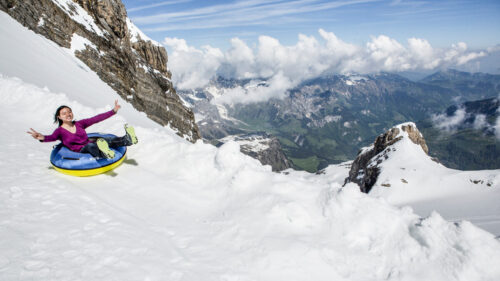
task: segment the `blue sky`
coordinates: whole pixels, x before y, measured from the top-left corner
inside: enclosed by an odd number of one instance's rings
[[[246,1],[234,0],[198,1],[186,0],[124,0],[130,19],[147,35],[165,46],[169,55],[168,67],[172,72],[174,85],[180,89],[190,89],[203,87],[217,75],[239,78],[267,78],[272,85],[259,90],[259,94],[234,93],[234,100],[279,97],[288,89],[307,79],[330,73],[361,74],[377,73],[382,71],[423,75],[450,68],[472,72],[500,73],[500,0],[491,1],[449,0],[442,1],[370,0],[340,0],[336,1],[314,0],[250,0]]]
[[[243,39],[250,47],[262,35],[270,36],[279,40],[281,44],[290,45],[297,43],[298,34],[317,35],[320,28],[333,33],[344,41],[354,44],[361,45],[370,40],[371,36],[385,35],[402,43],[413,37],[426,39],[434,47],[448,47],[457,42],[465,42],[469,49],[482,49],[500,44],[500,1],[470,1],[466,0],[450,1],[404,1],[343,0],[339,1],[307,0],[285,1],[256,0],[244,1],[229,0],[203,1],[178,0],[123,0],[129,16],[136,25],[152,39],[162,42],[166,36],[185,39],[189,45],[197,47],[205,45],[225,49],[230,47],[230,39],[236,37]]]

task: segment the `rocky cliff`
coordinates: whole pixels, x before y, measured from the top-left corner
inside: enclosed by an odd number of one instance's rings
[[[168,58],[165,50],[162,46],[148,38],[137,29],[128,18],[124,5],[120,0],[102,0],[98,1],[84,0],[0,0],[0,9],[5,12],[25,26],[64,47],[75,49],[75,54],[78,58],[84,62],[120,95],[140,111],[145,112],[149,118],[163,125],[168,125],[177,131],[179,135],[193,142],[200,138],[199,130],[195,122],[193,112],[181,102],[171,82],[171,74],[168,70],[167,65]],[[74,45],[77,41],[84,42],[83,47],[76,49]]]
[[[419,145],[426,154],[428,154],[428,148],[422,135],[417,128],[415,124],[410,122],[392,128],[383,134],[377,136],[374,142],[371,146],[362,149],[352,164],[349,172],[349,176],[344,183],[353,182],[359,185],[362,192],[368,193],[376,182],[380,172],[379,166],[383,161],[388,159],[388,153],[395,148],[391,146],[404,138],[403,131],[413,143]]]

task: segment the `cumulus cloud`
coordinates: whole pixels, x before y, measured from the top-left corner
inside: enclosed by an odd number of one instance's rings
[[[472,125],[474,129],[479,130],[484,129],[482,128],[488,127],[489,124],[487,123],[486,119],[486,115],[482,114],[477,114],[474,119],[474,121]]]
[[[169,55],[169,67],[172,72],[173,81],[178,89],[189,89],[202,87],[207,84],[217,71],[219,69],[224,57],[224,55],[220,49],[204,46],[201,50],[187,45],[187,43],[184,39],[172,38],[165,38],[163,44],[169,46],[174,50]]]
[[[226,89],[224,93],[212,100],[212,103],[219,104],[226,104],[247,103],[267,101],[272,98],[283,98],[287,89],[291,88],[294,85],[292,81],[280,72],[273,76],[265,83],[260,83],[258,80],[251,83],[244,88],[240,86],[234,88]]]
[[[267,36],[260,36],[256,45],[252,47],[239,38],[232,38],[231,47],[226,51],[208,46],[204,46],[198,49],[187,45],[186,40],[166,37],[163,43],[170,49],[169,58],[169,66],[172,72],[174,82],[177,88],[182,89],[202,88],[216,75],[221,75],[229,78],[248,79],[261,78],[268,79],[268,85],[259,86],[251,90],[237,89],[230,93],[231,97],[220,99],[225,102],[246,102],[261,101],[266,98],[283,96],[287,87],[293,87],[307,79],[315,77],[327,72],[344,74],[353,72],[363,74],[385,71],[393,72],[415,70],[430,70],[460,66],[487,55],[489,51],[469,51],[466,44],[462,42],[455,44],[448,48],[434,48],[426,39],[414,38],[408,39],[405,46],[396,40],[384,35],[373,37],[363,47],[342,41],[334,33],[319,29],[319,38],[300,34],[296,45],[286,46],[282,44],[275,38]],[[258,95],[252,98],[245,95]]]
[[[446,131],[450,132],[455,131],[458,127],[460,125],[465,121],[466,117],[466,112],[464,108],[460,108],[455,111],[453,115],[449,116],[445,114],[441,114],[435,115],[431,118],[435,126]]]
[[[489,123],[485,114],[477,114],[467,113],[464,107],[458,109],[450,116],[446,114],[441,114],[433,115],[431,119],[435,127],[443,130],[449,132],[454,132],[460,128],[472,128],[478,130],[486,131],[489,133],[494,133],[496,137],[500,140],[500,108],[497,109],[498,115],[497,120],[493,123]]]

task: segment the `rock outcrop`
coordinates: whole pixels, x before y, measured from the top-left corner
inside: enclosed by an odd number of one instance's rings
[[[201,138],[192,110],[185,106],[177,94],[171,82],[171,75],[167,67],[168,56],[164,48],[160,45],[150,40],[137,29],[129,20],[123,3],[119,0],[62,0],[58,1],[46,0],[0,0],[0,8],[26,27],[66,48],[72,47],[73,38],[80,37],[87,41],[85,47],[75,51],[75,55],[97,73],[101,79],[109,85],[121,96],[129,102],[138,110],[146,113],[149,118],[163,125],[168,125],[177,131],[179,135],[193,142]]]
[[[264,133],[252,134],[233,136],[226,137],[220,141],[224,143],[231,140],[237,142],[240,146],[240,151],[245,154],[250,156],[260,161],[264,165],[269,165],[272,167],[272,171],[279,172],[292,167],[290,162],[284,154],[279,140],[275,137]]]
[[[417,145],[419,145],[426,154],[428,154],[428,148],[424,139],[414,123],[406,123],[392,128],[383,134],[379,135],[371,146],[360,150],[357,157],[352,163],[348,178],[346,178],[345,183],[352,182],[356,183],[359,185],[362,192],[368,193],[376,182],[380,171],[379,165],[388,157],[387,153],[391,150],[390,146],[399,141],[404,137],[401,131],[405,132],[410,140]]]

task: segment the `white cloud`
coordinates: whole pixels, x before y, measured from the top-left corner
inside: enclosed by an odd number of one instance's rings
[[[497,120],[493,123],[489,123],[487,119],[487,115],[483,114],[478,114],[466,113],[465,107],[464,109],[463,107],[456,110],[452,116],[448,116],[447,114],[441,114],[433,115],[431,118],[435,127],[439,128],[448,132],[454,132],[460,127],[472,128],[476,130],[485,130],[489,132],[493,132],[500,141],[500,108],[497,109],[498,115]],[[468,123],[464,123],[465,120],[469,120],[471,118],[475,118],[472,124]]]
[[[220,104],[226,104],[245,103],[260,102],[268,100],[272,98],[283,98],[287,89],[293,87],[293,83],[290,79],[286,77],[280,72],[275,75],[264,84],[255,82],[256,83],[251,83],[244,88],[239,86],[234,88],[228,89],[222,95],[215,98],[211,103]]]
[[[364,74],[385,71],[431,70],[441,68],[456,67],[487,55],[488,51],[473,52],[468,50],[467,45],[461,41],[447,49],[433,48],[427,40],[418,38],[411,38],[407,40],[406,46],[385,35],[374,37],[362,47],[342,41],[334,33],[319,29],[320,38],[300,34],[295,45],[285,46],[276,39],[268,36],[260,36],[256,45],[252,47],[239,38],[233,38],[229,49],[224,52],[217,48],[206,46],[199,49],[187,45],[186,40],[166,37],[163,43],[170,48],[169,59],[169,67],[172,71],[174,84],[181,89],[186,89],[204,87],[214,76],[219,75],[240,79],[265,78],[270,80],[266,87],[257,87],[258,91],[249,91],[245,94],[256,94],[260,97],[244,97],[240,92],[245,89],[234,90],[232,97],[223,100],[237,102],[236,97],[240,97],[242,101],[260,101],[264,97],[278,97],[284,95],[278,91],[285,91],[284,87],[292,87],[307,79],[318,76],[326,72],[337,73],[350,73],[354,72]]]
[[[260,0],[252,0],[248,1],[236,1],[229,3],[209,3],[214,1],[204,1],[208,3],[200,8],[196,8],[142,16],[133,17],[134,22],[140,25],[151,25],[142,31],[190,30],[195,29],[238,27],[254,25],[258,25],[262,26],[266,25],[271,26],[276,23],[282,24],[286,22],[296,23],[300,22],[303,14],[337,9],[342,7],[353,6],[378,0],[360,0],[332,1],[324,0],[320,1],[314,0],[286,1]],[[181,2],[181,0],[148,5],[130,9],[135,11],[162,6],[176,2]]]
[[[172,48],[174,50],[169,55],[169,61],[168,65],[170,70],[172,70],[172,78],[177,87],[181,89],[189,89],[202,87],[207,84],[217,71],[219,68],[223,60],[224,54],[219,49],[208,46],[204,46],[201,50],[188,46],[184,39],[170,38],[165,38],[163,44],[164,44]]]
[[[165,1],[153,4],[152,4],[141,6],[136,7],[128,9],[127,10],[128,13],[144,10],[148,9],[161,7],[164,6],[171,5],[188,2],[192,0],[176,0],[174,1]]]
[[[243,41],[238,38],[232,38],[231,41],[231,48],[227,51],[225,55],[226,67],[225,76],[234,76],[242,78],[252,78],[255,71],[253,65],[255,58],[255,56],[252,49],[246,45]]]
[[[486,115],[482,114],[477,114],[474,119],[473,128],[477,130],[480,130],[485,128],[489,126],[486,120]]]
[[[462,124],[466,117],[466,113],[465,109],[461,108],[458,108],[452,116],[448,116],[445,114],[433,115],[432,120],[436,127],[450,132],[455,131],[458,127],[458,126]]]

